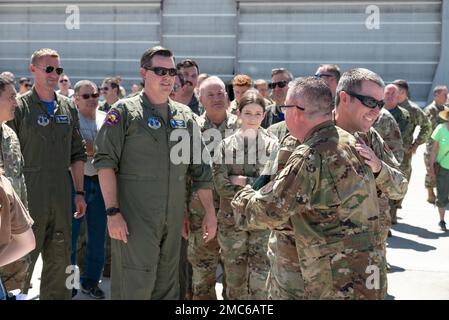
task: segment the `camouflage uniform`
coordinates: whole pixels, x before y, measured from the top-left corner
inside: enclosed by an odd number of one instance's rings
[[[287,223],[286,224],[271,231],[268,246],[268,256],[270,263],[270,269],[267,280],[268,294],[268,299],[281,300],[299,300],[304,298],[304,283],[302,276],[295,244],[295,241],[292,224]],[[296,148],[300,144],[298,140],[288,133],[281,142],[278,151],[275,155],[276,159],[274,161],[277,172],[280,172],[285,166],[290,156]],[[286,130],[285,121],[280,123]],[[270,169],[272,173],[275,170]],[[269,128],[273,128],[276,124]],[[269,162],[267,166],[271,165]]]
[[[4,171],[4,176],[9,179],[15,191],[26,208],[28,208],[27,197],[27,193],[23,171],[24,162],[20,147],[20,143],[16,134],[13,130],[4,123],[1,126],[1,141],[0,166]],[[0,273],[4,286],[7,291],[11,291],[15,289],[19,289],[23,292],[26,279],[31,261],[28,254],[12,263],[0,268]]]
[[[267,128],[268,132],[272,133],[273,134],[277,137],[279,141],[283,141],[282,140],[287,134],[289,132],[285,121],[282,121],[272,125]]]
[[[411,152],[409,151],[413,144],[413,136],[416,126],[411,117],[411,113],[404,108],[398,106],[395,108],[388,111],[393,115],[393,116],[398,124],[400,129],[403,142],[404,152],[404,158],[400,165],[399,169],[404,173],[405,177],[409,180],[411,175]],[[402,198],[397,200],[389,200],[390,210],[391,219],[393,224],[397,224],[397,209],[401,208]]]
[[[413,146],[418,146],[426,142],[430,138],[432,126],[424,111],[422,111],[420,107],[413,102],[409,100],[408,99],[398,105],[403,108],[409,112],[410,116],[410,121],[413,129],[411,139],[413,139],[413,133],[416,127],[420,125],[420,131],[415,141],[413,141],[408,149],[404,140],[404,158],[401,164],[401,168],[402,172],[406,175],[407,180],[410,180],[412,168],[411,167],[412,153],[409,148]]]
[[[205,213],[203,206],[198,196],[197,192],[191,192],[191,188],[188,187],[188,215],[190,223],[190,230],[187,257],[192,266],[192,281],[193,299],[198,300],[216,300],[215,286],[216,280],[216,273],[220,248],[216,237],[207,243],[205,243],[202,237],[202,223]],[[224,138],[226,130],[233,130],[237,128],[237,116],[228,113],[225,121],[218,126],[214,124],[207,118],[206,113],[196,118],[201,132],[211,129],[218,129]],[[219,197],[214,189],[214,204],[217,213],[219,208]],[[187,185],[190,185],[188,181]]]
[[[277,138],[261,128],[259,130],[257,143],[246,142],[239,132],[223,140],[221,144],[221,158],[214,161],[213,168],[214,182],[220,198],[220,208],[218,212],[218,239],[222,252],[222,257],[226,274],[227,298],[232,300],[257,299],[267,299],[266,288],[266,282],[269,269],[269,261],[267,255],[268,238],[270,233],[268,229],[252,231],[242,231],[235,228],[235,221],[230,203],[236,192],[243,187],[232,184],[229,177],[233,175],[239,175],[246,176],[250,185],[260,175],[265,163],[261,155],[269,155],[273,150],[277,150],[278,142]],[[250,155],[254,155],[253,164],[250,160]]]
[[[438,125],[438,124],[446,122],[437,115],[442,111],[449,106],[443,105],[439,106],[435,104],[435,100],[431,104],[424,108],[425,113],[431,123],[432,129],[432,133]],[[426,150],[424,154],[424,160],[426,168],[425,185],[426,188],[436,188],[436,181],[430,177],[428,173],[429,171],[429,161],[430,153],[433,143],[433,139],[429,138],[426,144]]]
[[[379,116],[373,126],[387,144],[399,164],[403,161],[404,151],[401,133],[399,126],[393,116],[385,109],[381,109]]]
[[[296,148],[282,171],[269,183],[259,191],[255,191],[247,186],[236,194],[232,203],[237,224],[241,228],[275,228],[280,227],[289,221],[292,225],[305,289],[304,294],[305,299],[384,299],[384,294],[381,289],[385,281],[384,272],[371,272],[386,268],[384,253],[380,248],[382,240],[375,178],[355,149],[356,140],[353,136],[328,121],[314,128],[303,144]],[[381,171],[376,179],[388,179],[386,173]]]

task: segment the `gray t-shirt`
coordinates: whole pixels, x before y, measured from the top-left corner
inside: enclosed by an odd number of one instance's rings
[[[95,119],[91,119],[83,116],[82,114],[78,112],[79,116],[80,124],[80,132],[84,140],[93,142],[99,130],[105,119],[106,115],[103,111],[97,110]],[[93,167],[92,163],[93,157],[87,157],[87,161],[84,167],[84,174],[88,176],[92,176],[97,174],[97,170]]]

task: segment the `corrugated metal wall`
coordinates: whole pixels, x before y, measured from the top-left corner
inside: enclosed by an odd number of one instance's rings
[[[425,101],[429,92],[440,54],[441,22],[441,1],[323,1],[307,2],[301,1],[277,3],[273,1],[241,1],[239,6],[238,63],[239,71],[263,78],[269,78],[271,69],[275,67],[285,67],[291,70],[295,76],[313,74],[320,63],[338,63],[343,70],[359,66],[363,66],[380,74],[386,82],[399,78],[407,79],[411,85],[411,92],[414,99]],[[379,29],[367,29],[366,21],[372,11],[367,14],[366,10],[369,5],[375,5],[379,10]]]
[[[100,82],[105,76],[122,75],[126,87],[139,80],[138,69],[140,56],[145,49],[160,43],[173,50],[178,60],[189,57],[199,61],[201,71],[221,76],[225,80],[229,80],[235,72],[247,73],[253,77],[269,79],[271,69],[275,67],[287,67],[297,76],[313,74],[320,63],[337,63],[344,69],[362,65],[377,72],[387,81],[404,78],[411,82],[412,98],[424,103],[431,89],[433,79],[441,57],[442,1],[354,1],[317,1],[197,0],[131,1],[106,0],[102,1],[10,1],[0,0],[0,70],[12,70],[18,77],[28,75],[27,67],[30,55],[36,48],[53,47],[61,53],[63,65],[73,82],[82,78],[88,78]],[[65,12],[69,4],[76,4],[80,11],[80,29],[68,30],[65,23],[70,14]],[[368,29],[365,23],[370,14],[365,11],[369,5],[375,5],[379,10],[379,29]]]
[[[73,11],[65,12],[71,3],[66,1],[36,1],[32,2],[8,1],[0,1],[0,70],[11,70],[17,77],[29,76],[28,67],[30,56],[38,48],[50,47],[57,50],[61,57],[62,65],[72,81],[73,86],[78,79],[90,79],[101,85],[102,78],[109,76],[121,75],[125,80],[124,84],[127,88],[133,82],[140,82],[140,77],[138,73],[140,63],[140,57],[146,48],[159,44],[160,34],[160,1],[75,1],[80,13],[80,29],[68,29],[65,21],[74,22],[70,18]]]

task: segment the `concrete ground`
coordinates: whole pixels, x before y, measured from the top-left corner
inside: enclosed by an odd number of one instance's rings
[[[389,299],[403,300],[408,299],[418,300],[425,299],[449,299],[449,232],[444,233],[437,225],[439,220],[436,207],[426,202],[427,194],[423,184],[425,171],[423,160],[424,146],[420,146],[413,160],[413,172],[407,195],[403,204],[403,209],[398,211],[399,223],[392,228],[393,237],[388,239],[387,258],[392,270],[388,275],[389,287]],[[28,299],[38,299],[39,277],[42,263],[38,262],[33,277],[33,288],[29,291]],[[100,285],[105,291],[108,300],[110,297],[110,280],[106,277]],[[87,295],[77,293],[76,300],[90,299]],[[222,286],[219,282],[216,288],[220,299]]]

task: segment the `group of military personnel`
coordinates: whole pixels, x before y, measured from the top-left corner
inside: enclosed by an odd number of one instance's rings
[[[392,224],[397,223],[397,212],[406,193],[411,174],[411,159],[418,146],[429,142],[430,134],[439,122],[438,113],[446,107],[447,87],[437,86],[434,90],[434,102],[423,110],[409,99],[409,86],[405,80],[397,80],[386,86],[381,78],[369,69],[357,68],[341,73],[338,65],[322,64],[314,76],[294,79],[292,73],[283,68],[273,69],[271,82],[256,80],[256,92],[249,75],[238,75],[231,81],[236,99],[230,103],[224,82],[218,77],[205,75],[198,87],[199,66],[189,58],[175,66],[173,52],[158,45],[145,51],[141,58],[140,75],[144,81],[144,89],[131,97],[119,100],[111,106],[95,139],[92,155],[106,209],[107,225],[111,241],[111,299],[215,299],[216,270],[219,263],[223,264],[223,296],[227,299],[385,299],[387,292],[386,242]],[[35,261],[41,252],[43,260],[40,299],[71,299],[71,290],[66,285],[66,269],[70,264],[71,212],[78,218],[86,212],[83,186],[86,143],[80,133],[78,112],[70,100],[54,92],[57,80],[63,71],[58,53],[51,49],[41,49],[33,53],[30,66],[35,82],[33,88],[10,103],[15,111],[14,119],[2,125],[2,168],[34,220],[33,230],[36,238],[36,248],[30,255],[0,270],[2,278],[23,279],[19,287],[27,293]],[[215,162],[217,153],[238,152],[236,136],[227,134],[242,124],[242,106],[258,104],[265,112],[257,125],[266,145],[254,148],[267,153],[268,161],[256,164]],[[173,150],[182,139],[172,139],[175,133],[188,139],[187,162],[173,162]],[[210,146],[220,143],[207,138],[210,128],[219,132],[221,150]],[[426,177],[430,203],[435,201],[433,179]],[[199,162],[193,159],[198,152],[209,156]],[[71,191],[72,182],[75,192],[73,210]],[[413,135],[417,127],[421,127],[416,139]],[[1,95],[10,81],[0,87]],[[200,143],[199,150],[195,148],[198,136]]]

